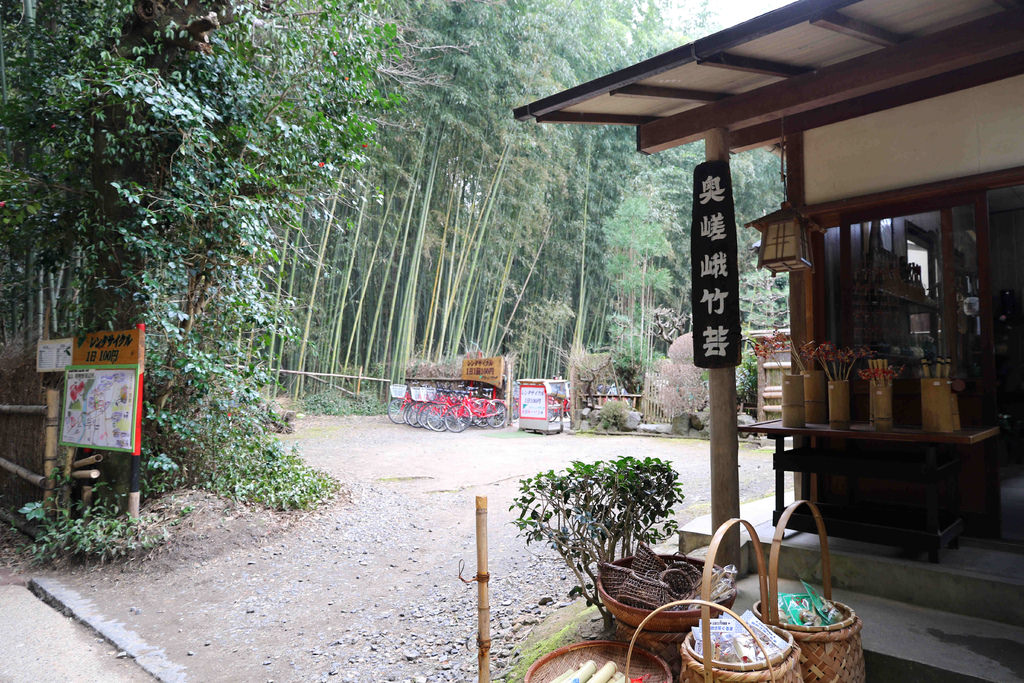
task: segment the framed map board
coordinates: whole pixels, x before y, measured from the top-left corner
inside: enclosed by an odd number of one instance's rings
[[[77,366],[66,367],[60,444],[64,446],[92,448],[133,453],[137,442],[137,416],[138,365]]]

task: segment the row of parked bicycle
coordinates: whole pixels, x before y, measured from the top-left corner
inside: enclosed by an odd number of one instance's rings
[[[428,387],[408,387],[402,384],[392,384],[391,389],[391,398],[388,405],[388,417],[395,423],[403,423],[416,427],[423,427],[436,432],[444,431],[461,432],[470,426],[498,428],[505,426],[507,407],[503,400],[477,397],[469,391]]]

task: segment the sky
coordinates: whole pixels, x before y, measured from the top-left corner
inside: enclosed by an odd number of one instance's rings
[[[719,16],[724,27],[730,27],[764,13],[790,3],[793,0],[720,0],[711,4],[712,8]]]

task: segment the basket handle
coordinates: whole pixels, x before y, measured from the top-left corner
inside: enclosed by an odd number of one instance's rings
[[[657,608],[648,615],[636,628],[629,644],[625,666],[625,677],[628,683],[632,652],[636,641],[645,624],[658,613],[669,608],[680,605],[697,604],[701,606],[704,623],[703,631],[705,640],[702,654],[705,673],[705,683],[713,683],[713,657],[708,653],[714,650],[710,640],[708,618],[703,617],[706,612],[709,616],[711,607],[726,612],[736,619],[751,636],[764,657],[771,679],[772,683],[776,683],[775,673],[766,649],[757,636],[738,614],[731,609],[719,604],[699,599],[687,599],[670,602]],[[744,521],[742,520],[729,520],[733,521]]]
[[[822,581],[823,595],[826,600],[831,600],[832,596],[830,554],[828,548],[828,539],[823,518],[818,507],[812,502],[808,500],[797,500],[790,504],[780,517],[775,530],[770,550],[768,578],[768,597],[767,601],[762,600],[762,613],[766,616],[768,623],[776,626],[780,624],[778,605],[779,558],[783,536],[789,521],[796,509],[802,505],[809,506],[815,522],[819,539],[822,571]]]

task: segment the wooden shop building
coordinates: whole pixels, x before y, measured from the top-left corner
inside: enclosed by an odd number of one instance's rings
[[[852,381],[852,428],[844,433],[820,424],[770,435],[797,437],[788,451],[780,438],[776,462],[780,485],[783,471],[801,471],[802,492],[830,510],[829,532],[927,550],[933,560],[960,535],[1024,539],[1020,521],[1000,491],[1000,468],[1022,460],[1021,425],[1024,420],[1024,64],[1024,0],[799,0],[723,31],[515,109],[516,119],[535,122],[633,126],[638,152],[649,154],[704,139],[709,159],[770,145],[785,150],[788,200],[795,210],[789,236],[762,234],[762,241],[797,251],[776,259],[772,269],[789,273],[790,325],[795,340],[833,341],[837,346],[865,346],[906,369],[893,387],[894,437],[870,434],[867,382]],[[944,436],[922,430],[921,392],[922,360],[947,361],[962,428]],[[738,512],[738,501],[714,472],[735,458],[735,416],[712,434],[713,507],[721,520]]]

